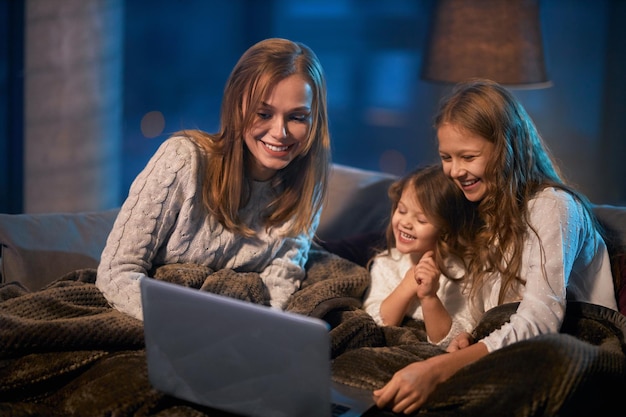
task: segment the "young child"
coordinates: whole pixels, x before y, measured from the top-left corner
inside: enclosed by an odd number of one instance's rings
[[[459,255],[455,252],[463,233],[471,219],[471,211],[461,192],[443,173],[441,166],[433,165],[416,170],[391,185],[388,193],[392,203],[391,220],[387,228],[387,249],[374,257],[370,266],[371,284],[365,296],[363,307],[379,325],[399,326],[407,316],[424,322],[429,341],[444,347],[459,333],[471,331],[475,322],[467,307],[466,297],[463,293],[463,270]]]
[[[226,268],[243,272],[258,272],[268,290],[272,307],[283,308],[289,296],[299,288],[312,239],[317,228],[322,204],[326,194],[330,161],[330,141],[327,116],[326,83],[321,64],[312,50],[305,45],[284,39],[267,39],[254,45],[244,53],[232,71],[225,87],[221,111],[221,125],[219,132],[211,134],[196,130],[178,132],[164,142],[134,181],[107,240],[98,269],[96,284],[113,307],[138,319],[143,319],[138,281],[157,266],[176,263],[200,264],[215,270]]]

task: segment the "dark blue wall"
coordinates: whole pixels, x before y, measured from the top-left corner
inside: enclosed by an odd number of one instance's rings
[[[178,0],[119,0],[125,16],[119,26],[123,33],[123,110],[122,143],[120,155],[121,181],[118,201],[109,204],[121,204],[132,181],[167,135],[182,128],[217,129],[222,92],[227,76],[240,55],[252,44],[266,37],[285,37],[306,43],[317,52],[327,73],[333,162],[399,174],[437,158],[431,122],[438,100],[450,88],[421,80],[419,76],[430,15],[435,0],[264,0]],[[553,87],[539,90],[515,90],[562,166],[565,176],[595,203],[626,204],[626,140],[623,126],[626,98],[626,0],[539,0],[548,73]],[[20,212],[23,206],[24,161],[23,114],[24,20],[25,5],[42,5],[44,1],[0,0],[0,25],[5,36],[0,36],[0,199],[0,212]],[[74,152],[72,147],[58,151]]]
[[[208,130],[216,130],[222,89],[229,72],[241,53],[254,42],[272,35],[305,42],[317,52],[327,73],[331,133],[333,140],[333,160],[338,163],[401,174],[414,166],[437,159],[431,120],[438,101],[448,88],[420,80],[419,74],[433,1],[398,0],[388,1],[298,1],[278,0],[261,2],[241,0],[229,1],[188,0],[183,2],[153,1],[148,8],[143,2],[128,1],[126,7],[124,135],[124,190],[167,134],[181,128],[197,127]],[[624,87],[613,88],[607,75],[611,68],[623,67],[625,48],[614,36],[624,36],[624,31],[616,32],[620,15],[624,16],[624,1],[542,0],[540,6],[546,58],[553,87],[544,90],[516,91],[564,167],[565,174],[593,199],[613,202],[626,201],[626,186],[614,185],[598,192],[597,178],[580,171],[586,169],[595,173],[609,162],[597,154],[603,148],[619,151],[620,141],[610,137],[619,126],[607,126],[605,117],[626,101]],[[154,123],[150,139],[141,132],[142,117],[151,114]],[[621,54],[609,53],[616,48],[621,48]]]

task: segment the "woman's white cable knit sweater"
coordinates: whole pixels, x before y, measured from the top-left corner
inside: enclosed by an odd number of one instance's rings
[[[122,206],[108,238],[98,267],[96,284],[113,307],[138,319],[143,319],[139,286],[139,278],[147,276],[149,270],[156,266],[175,263],[193,263],[207,266],[215,270],[227,268],[240,272],[258,272],[269,291],[272,307],[283,308],[289,296],[297,290],[305,274],[304,269],[313,234],[319,222],[319,213],[309,235],[303,234],[295,238],[282,238],[283,233],[291,224],[268,230],[261,223],[260,212],[275,195],[269,182],[253,182],[250,201],[240,212],[241,219],[257,232],[256,238],[246,238],[229,232],[204,209],[200,184],[202,160],[205,156],[190,138],[173,137],[163,143],[131,186],[128,197]]]

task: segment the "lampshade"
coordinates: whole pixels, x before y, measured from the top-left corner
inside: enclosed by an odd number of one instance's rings
[[[546,73],[539,15],[538,0],[437,0],[434,6],[433,15],[422,71],[422,78],[426,80],[447,83],[456,83],[475,77],[488,78],[501,84],[513,87],[540,88],[551,85]]]

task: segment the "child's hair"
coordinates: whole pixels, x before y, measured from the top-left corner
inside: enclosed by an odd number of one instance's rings
[[[502,278],[500,302],[504,301],[507,295],[516,294],[525,281],[520,276],[523,248],[528,225],[527,218],[527,202],[539,191],[547,187],[555,187],[569,192],[583,204],[593,222],[598,226],[587,199],[565,183],[554,160],[532,121],[520,103],[502,86],[489,80],[477,79],[459,85],[442,102],[434,121],[435,130],[447,123],[466,132],[485,138],[494,145],[493,158],[487,162],[485,172],[487,192],[478,205],[480,220],[483,224],[472,245],[468,246],[467,271],[472,278],[472,291],[477,293],[489,274],[499,272]]]
[[[330,137],[328,127],[326,85],[323,69],[315,53],[304,44],[280,38],[262,40],[254,45],[243,54],[233,69],[225,86],[221,110],[221,125],[218,134],[209,134],[199,131],[183,131],[178,134],[192,137],[209,157],[209,162],[204,165],[203,194],[205,206],[219,221],[228,230],[250,236],[255,234],[239,217],[239,210],[247,203],[249,196],[249,186],[246,168],[248,158],[252,157],[244,143],[244,134],[252,125],[258,107],[279,82],[294,74],[301,76],[310,86],[312,91],[311,128],[298,156],[286,167],[278,172],[272,180],[274,189],[278,190],[276,197],[264,210],[266,227],[278,226],[294,218],[293,228],[285,233],[293,236],[303,232],[310,232],[312,221],[322,206],[326,195],[330,165]]]
[[[439,236],[435,250],[435,259],[441,271],[448,276],[444,260],[451,255],[455,255],[460,258],[467,241],[466,235],[471,234],[474,227],[474,213],[473,204],[467,200],[461,191],[444,173],[440,165],[429,165],[419,167],[395,182],[389,187],[388,193],[391,203],[391,217],[397,208],[403,192],[410,187],[414,190],[416,199],[428,221],[438,230]],[[387,245],[388,249],[396,246],[393,226],[390,221],[386,230]]]

